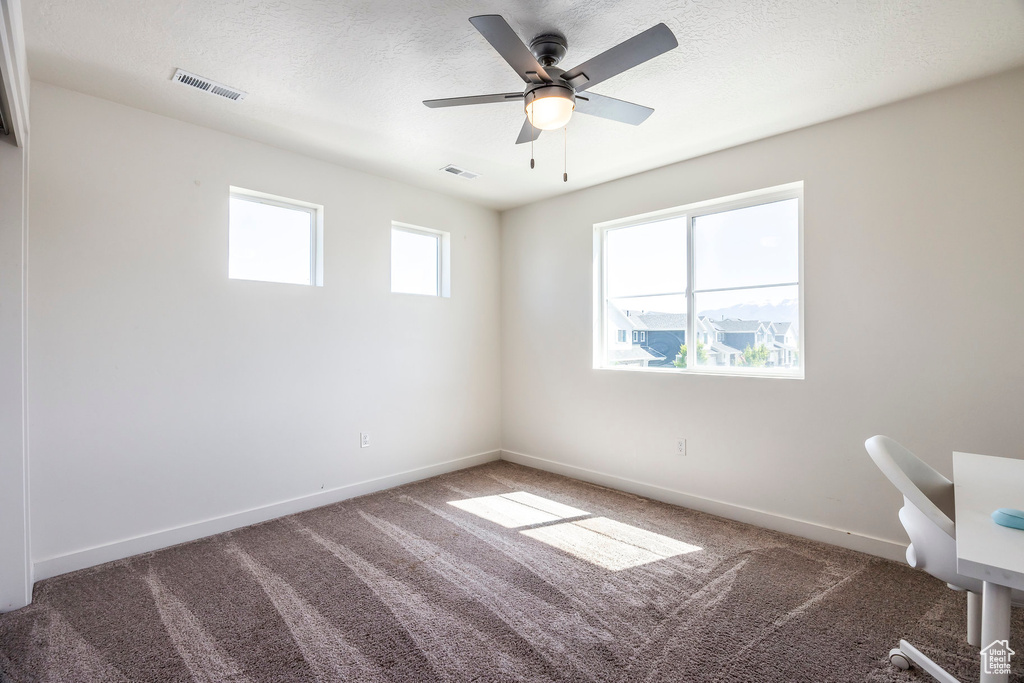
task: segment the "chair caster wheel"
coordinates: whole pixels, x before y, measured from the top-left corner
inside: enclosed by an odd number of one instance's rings
[[[898,648],[893,648],[889,654],[889,661],[891,665],[900,670],[908,670],[911,666],[911,660]]]

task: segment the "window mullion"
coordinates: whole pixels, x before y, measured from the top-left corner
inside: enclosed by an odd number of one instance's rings
[[[687,272],[686,295],[687,307],[687,320],[686,343],[688,352],[684,369],[689,370],[692,362],[695,366],[697,355],[695,310],[694,301],[694,255],[693,218],[687,214],[686,221],[687,237],[686,241],[687,249],[687,262],[686,266]]]
[[[607,261],[607,230],[603,228],[600,232],[599,254],[600,262],[601,307],[597,314],[599,318],[599,341],[600,367],[608,367],[609,325],[607,312],[609,307]]]
[[[317,285],[317,265],[319,257],[318,253],[317,234],[317,218],[315,212],[310,212],[310,278],[310,285]]]

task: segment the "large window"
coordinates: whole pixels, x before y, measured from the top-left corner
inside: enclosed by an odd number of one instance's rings
[[[431,296],[449,296],[449,233],[421,228],[393,222],[391,238],[391,291],[395,293],[416,294]]]
[[[802,260],[802,182],[790,185],[686,206],[595,226],[595,367],[803,378]]]
[[[229,203],[229,255],[228,274],[230,278],[305,285],[323,285],[320,269],[322,207],[314,205],[237,188],[231,188]]]

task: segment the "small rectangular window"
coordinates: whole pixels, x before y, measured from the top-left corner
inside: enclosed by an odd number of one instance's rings
[[[617,331],[617,341],[620,343],[627,343],[627,331],[621,329]]]
[[[391,292],[396,293],[446,297],[450,296],[449,287],[450,274],[448,260],[450,237],[449,233],[397,223],[393,223],[391,234]]]
[[[232,187],[229,196],[229,252],[228,275],[231,279],[250,280],[290,284],[321,285],[320,258],[322,239],[322,210],[320,206]]]
[[[639,367],[692,372],[803,377],[802,260],[802,182],[685,206],[595,226],[595,300],[594,363],[597,368]],[[657,334],[640,333],[639,340],[646,345],[629,356],[608,346],[607,329],[627,317]],[[778,328],[787,330],[787,335],[775,334]],[[690,349],[687,340],[698,341]]]

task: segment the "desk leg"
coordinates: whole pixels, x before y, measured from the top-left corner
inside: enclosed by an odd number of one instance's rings
[[[982,648],[986,648],[994,642],[1009,639],[1010,631],[1010,588],[986,581],[983,586],[982,625],[981,642]],[[985,672],[986,656],[982,655],[981,675],[980,679],[981,683],[1006,683],[1008,679],[1007,674],[993,674]]]

